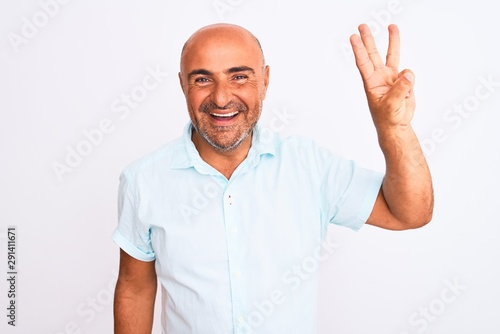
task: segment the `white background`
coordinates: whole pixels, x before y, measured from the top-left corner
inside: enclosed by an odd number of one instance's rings
[[[408,67],[416,73],[417,108],[413,125],[424,144],[435,184],[436,202],[434,220],[427,226],[416,231],[391,232],[367,226],[357,233],[332,226],[328,236],[340,246],[320,268],[319,334],[500,333],[499,204],[500,136],[499,125],[500,89],[499,11],[488,0],[464,1],[397,0],[347,2],[255,0],[121,1],[72,1],[52,8],[51,16],[44,14],[41,4],[55,1],[2,1],[0,5],[0,261],[6,274],[6,232],[9,225],[17,226],[18,287],[16,328],[7,325],[7,281],[2,277],[0,285],[1,333],[112,333],[112,296],[118,264],[118,248],[110,239],[116,224],[116,200],[119,172],[134,160],[180,135],[188,117],[177,77],[180,48],[189,35],[203,25],[223,21],[244,25],[260,39],[271,71],[271,82],[262,120],[263,125],[284,112],[294,116],[281,123],[283,135],[296,134],[311,137],[332,150],[359,161],[364,166],[383,171],[384,166],[363,93],[361,81],[348,50],[348,38],[363,21],[371,24],[381,51],[385,56],[388,22],[399,24],[402,40],[401,69]],[[138,92],[149,69],[169,73],[125,118],[112,111],[124,93]],[[57,178],[53,163],[66,164],[68,150],[79,147],[88,154]],[[83,132],[95,129],[107,118],[112,128],[89,149]],[[40,25],[29,31],[27,21]],[[494,82],[487,87],[480,80]],[[154,333],[159,332],[157,318]]]

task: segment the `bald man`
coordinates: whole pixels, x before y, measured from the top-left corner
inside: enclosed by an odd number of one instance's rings
[[[399,71],[399,34],[396,25],[389,26],[389,46],[385,65],[378,52],[369,28],[364,24],[359,27],[360,35],[351,35],[351,42],[386,165],[385,175],[364,168],[322,148],[310,140],[298,137],[282,138],[258,124],[269,81],[270,73],[258,40],[245,28],[225,23],[201,28],[189,38],[182,51],[179,78],[190,118],[181,137],[127,167],[120,177],[119,222],[112,239],[120,246],[120,268],[114,303],[115,334],[151,334],[158,279],[162,290],[162,333],[177,334],[316,333],[317,265],[332,250],[330,245],[322,240],[330,223],[358,230],[366,223],[391,230],[420,228],[431,220],[433,205],[432,183],[428,167],[410,123],[416,105],[413,92],[414,76],[410,70]]]

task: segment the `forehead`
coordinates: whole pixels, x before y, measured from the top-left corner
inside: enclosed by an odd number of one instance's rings
[[[262,55],[258,44],[256,40],[251,34],[246,31],[230,27],[223,28],[215,28],[203,30],[196,33],[189,39],[182,55],[181,62],[182,70],[205,69],[216,72],[238,66],[247,66],[256,69],[263,63]]]

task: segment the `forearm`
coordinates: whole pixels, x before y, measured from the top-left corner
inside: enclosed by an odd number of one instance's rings
[[[157,286],[156,280],[152,282],[151,286],[145,289],[136,289],[127,281],[119,278],[116,287],[114,301],[114,320],[115,334],[151,334],[152,330],[154,310],[154,306]]]
[[[382,186],[382,190],[385,200],[393,217],[409,228],[413,228],[423,226],[431,220],[434,200],[432,182],[430,172],[425,158],[418,140],[411,126],[399,127],[396,131],[378,131],[379,143],[385,158],[386,164],[386,174]]]

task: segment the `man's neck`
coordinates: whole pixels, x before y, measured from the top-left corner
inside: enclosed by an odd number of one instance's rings
[[[216,149],[203,138],[193,129],[192,140],[200,156],[203,160],[222,174],[229,180],[234,171],[246,157],[251,146],[252,138],[252,133],[236,148],[227,152],[222,152]]]

